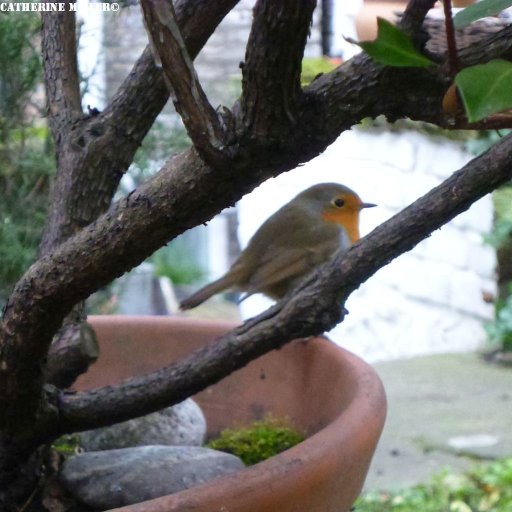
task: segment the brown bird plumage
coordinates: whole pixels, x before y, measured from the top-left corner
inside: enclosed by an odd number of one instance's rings
[[[359,213],[361,209],[375,205],[362,202],[358,195],[347,187],[334,183],[323,183],[311,187],[302,192],[267,219],[252,237],[247,246],[225,275],[204,287],[182,302],[179,307],[184,310],[195,307],[217,293],[229,289],[236,289],[247,294],[262,293],[274,299],[281,298],[292,289],[308,274],[318,266],[329,260],[338,249],[347,249],[359,239]]]

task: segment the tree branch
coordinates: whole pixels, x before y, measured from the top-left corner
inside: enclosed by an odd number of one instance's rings
[[[76,48],[73,12],[59,13],[48,13],[45,18],[43,50],[46,70],[46,82],[52,110],[52,129],[58,152],[58,170],[49,203],[50,207],[40,252],[44,260],[58,245],[95,219],[107,209],[121,177],[130,164],[137,149],[168,97],[161,71],[156,69],[149,51],[141,58],[107,110],[99,115],[80,116],[80,100],[75,83],[76,73],[70,71],[76,69]],[[45,400],[42,394],[45,358],[52,339],[70,308],[59,309],[54,318],[51,306],[45,317],[38,305],[32,319],[29,311],[14,320],[18,310],[14,305],[16,299],[13,295],[5,310],[15,314],[0,324],[0,379],[2,391],[2,407],[6,413],[0,417],[0,423],[10,428],[18,424],[21,417],[26,425],[35,420]],[[190,36],[192,56],[196,54],[222,19],[239,0],[219,0],[215,2],[205,2],[201,0],[177,0],[176,7],[178,22],[183,24],[183,33],[187,42]],[[39,303],[42,298],[34,287],[31,278],[22,285],[30,303]],[[51,275],[58,280],[59,269],[67,264],[62,260],[53,260]]]
[[[80,229],[89,224],[108,208],[121,178],[128,168],[142,141],[167,101],[169,94],[161,69],[156,67],[150,49],[146,48],[104,112],[96,116],[86,116],[76,119],[72,128],[65,136],[63,127],[58,124],[53,132],[54,139],[62,146],[59,152],[57,177],[49,200],[50,208],[39,254],[45,254]],[[219,0],[211,3],[200,0],[180,0],[175,3],[176,16],[190,55],[194,58],[218,25],[239,0]],[[47,88],[57,87],[58,82],[50,73]],[[48,20],[54,22],[58,18],[54,13],[48,13]],[[50,52],[53,42],[49,39],[50,51],[45,48],[46,53]]]
[[[99,348],[95,333],[91,326],[84,321],[80,323],[74,323],[65,327],[59,334],[51,346],[48,355],[48,362],[46,366],[46,382],[60,388],[66,388],[72,385],[78,376],[85,372],[90,365],[95,362],[99,355]]]
[[[227,164],[226,146],[227,134],[221,118],[209,102],[202,88],[190,57],[188,53],[177,22],[172,3],[166,0],[143,0],[141,4],[144,15],[145,23],[152,45],[155,59],[161,63],[166,78],[172,91],[174,105],[181,117],[197,151],[207,162],[215,166]]]
[[[141,142],[169,97],[169,90],[164,80],[162,70],[155,65],[152,53],[148,45],[138,60],[130,74],[119,88],[103,115],[105,122],[117,127],[125,132],[127,138],[133,140],[137,147]],[[173,3],[178,23],[189,54],[193,60],[207,41],[212,33],[228,12],[232,10],[239,0],[217,0],[213,2],[204,2],[204,0],[175,0]]]
[[[378,270],[403,253],[409,250],[434,231],[465,210],[474,202],[512,178],[512,136],[508,136],[483,155],[477,158],[404,210],[385,222],[345,253],[339,252],[334,259],[309,278],[300,288],[264,313],[191,354],[184,359],[150,375],[131,379],[117,385],[77,394],[59,396],[61,427],[66,433],[109,424],[154,411],[180,401],[186,397],[203,389],[245,365],[255,358],[296,338],[319,334],[335,326],[343,317],[343,306],[350,294]]]
[[[254,10],[254,19],[247,47],[245,62],[242,68],[243,75],[241,104],[243,125],[247,133],[260,137],[272,135],[276,142],[284,137],[287,126],[293,126],[297,121],[297,110],[301,96],[300,77],[302,60],[313,11],[316,5],[316,0],[304,0],[300,2],[293,0],[258,0]]]
[[[406,116],[416,119],[445,123],[440,106],[448,78],[439,70],[407,70],[384,68],[363,57],[358,57],[331,74],[323,76],[308,87],[299,122],[279,144],[265,137],[241,146],[232,164],[214,172],[191,150],[170,159],[160,173],[115,205],[103,216],[34,264],[18,283],[8,303],[0,329],[0,410],[14,411],[13,403],[23,405],[29,410],[36,411],[42,377],[42,365],[52,338],[72,306],[97,289],[136,265],[169,240],[193,226],[206,221],[266,179],[293,168],[317,155],[343,131],[363,118],[384,114],[391,119]],[[484,57],[499,51],[509,53],[512,42],[506,31],[501,37],[495,36],[493,47],[486,52],[483,46],[475,45],[472,50]],[[8,417],[0,419],[9,422]]]
[[[490,116],[480,121],[474,123],[470,123],[466,120],[456,119],[454,126],[453,128],[471,130],[488,130],[492,129],[496,130],[507,129],[512,129],[512,112],[504,112],[490,115]]]
[[[332,72],[321,76],[310,84],[305,90],[309,100],[302,112],[301,124],[310,126],[312,133],[338,133],[350,127],[344,122],[348,119],[360,119],[385,115],[390,122],[403,118],[429,122],[448,129],[454,128],[452,119],[443,112],[442,99],[451,82],[451,78],[442,66],[419,71],[412,68],[395,68],[380,66],[364,54],[360,54],[342,65]],[[462,68],[498,58],[512,59],[512,25],[508,25],[500,31],[489,35],[484,35],[481,41],[464,48],[459,53],[459,61]],[[445,48],[438,48],[443,53],[432,55],[437,61],[442,59]],[[376,84],[379,92],[373,95],[371,83]],[[313,137],[309,144],[314,144],[317,138]],[[460,127],[472,129],[472,125]],[[497,122],[489,127],[500,126]]]
[[[42,12],[42,38],[43,62],[48,109],[49,125],[58,148],[63,140],[61,136],[63,129],[67,127],[82,114],[76,47],[76,24],[75,13],[67,9],[63,12]]]
[[[283,155],[282,149],[271,146],[259,154],[259,166],[255,168],[251,151],[240,152],[236,164],[215,174],[189,151],[171,158],[159,174],[143,185],[133,194],[118,203],[103,217],[77,234],[69,243],[34,264],[16,288],[12,301],[18,304],[28,300],[33,307],[14,313],[14,306],[6,311],[5,321],[30,319],[31,324],[37,324],[35,340],[42,341],[48,325],[46,317],[50,306],[60,312],[66,311],[70,303],[86,298],[88,294],[138,263],[171,238],[191,227],[205,221],[267,178],[317,155],[343,130],[365,117],[382,114],[398,117],[399,112],[414,118],[442,123],[440,100],[443,94],[446,77],[428,71],[391,69],[376,65],[369,59],[362,57],[353,60],[333,73],[321,77],[308,88],[309,103],[304,106],[303,122],[299,123],[290,143],[289,154]],[[51,272],[59,267],[59,279],[56,283]],[[217,190],[216,201],[212,203],[210,195],[213,189]],[[403,93],[398,99],[396,93],[398,83],[402,88]],[[36,313],[42,305],[41,317]],[[512,42],[507,40],[508,49]]]

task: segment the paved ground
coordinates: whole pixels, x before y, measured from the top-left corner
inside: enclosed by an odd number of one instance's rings
[[[429,476],[447,467],[460,470],[474,466],[478,460],[512,456],[512,367],[505,367],[485,362],[478,354],[424,356],[423,357],[379,363],[374,366],[382,379],[388,395],[388,416],[385,428],[365,485],[365,489],[397,489],[427,480]]]

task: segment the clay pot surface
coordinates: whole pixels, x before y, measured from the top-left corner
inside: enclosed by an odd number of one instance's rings
[[[208,423],[208,435],[213,436],[224,428],[241,426],[270,415],[275,418],[286,418],[297,428],[307,433],[307,439],[298,445],[265,461],[236,473],[178,493],[115,510],[126,512],[166,512],[179,511],[212,512],[338,512],[348,511],[361,490],[374,451],[383,427],[386,413],[386,398],[381,382],[372,368],[356,356],[323,338],[315,338],[307,342],[295,341],[252,362],[247,366],[193,397],[203,409]],[[88,318],[98,335],[101,351],[100,359],[77,381],[76,389],[83,390],[115,383],[125,378],[146,373],[165,366],[227,331],[233,324],[168,317],[146,317],[106,316]]]
[[[357,33],[360,41],[367,41],[375,39],[377,35],[377,17],[382,17],[392,22],[397,22],[397,13],[403,12],[408,3],[407,0],[374,0],[364,2],[356,20]],[[452,0],[453,7],[462,8],[475,3],[475,0]],[[442,13],[442,7],[437,9]]]
[[[403,12],[407,4],[406,0],[401,1],[393,0],[384,1],[365,2],[358,15],[356,21],[356,28],[359,40],[364,41],[374,40],[377,35],[377,17],[381,17],[393,22],[397,22],[397,13]]]

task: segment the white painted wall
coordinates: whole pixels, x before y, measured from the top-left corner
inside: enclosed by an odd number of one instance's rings
[[[338,343],[371,361],[429,353],[474,350],[484,342],[483,320],[492,318],[493,306],[482,301],[482,291],[494,292],[495,253],[482,243],[482,234],[490,230],[492,222],[492,205],[489,195],[412,250],[382,269],[352,296],[347,305],[350,312],[346,320],[328,335]],[[380,207],[363,211],[361,225],[363,235],[425,193],[471,159],[459,143],[424,135],[415,131],[398,133],[353,130],[345,133],[320,156],[302,167],[265,183],[239,202],[240,237],[243,247],[257,228],[267,217],[301,190],[315,183],[326,181],[340,182],[356,190],[364,201],[377,203]],[[243,317],[253,316],[271,303],[263,297],[255,296],[241,303]]]
[[[332,20],[333,38],[331,50],[331,54],[335,56],[342,56],[343,60],[347,60],[360,52],[360,47],[348,42],[346,38],[358,40],[356,28],[356,19],[363,5],[363,0],[352,0],[349,2],[343,2],[337,1],[333,3],[333,18]]]

